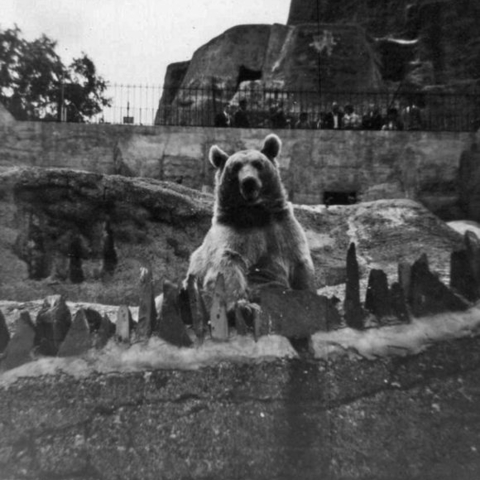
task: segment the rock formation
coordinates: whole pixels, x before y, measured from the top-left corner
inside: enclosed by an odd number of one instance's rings
[[[0,103],[0,126],[9,125],[13,125],[11,124],[15,123],[15,119],[11,113],[5,108],[3,104]]]
[[[189,255],[201,242],[210,224],[214,197],[171,183],[153,180],[104,175],[61,169],[24,168],[7,170],[0,174],[0,286],[0,298],[25,301],[63,293],[68,299],[110,304],[138,303],[138,281],[140,269],[146,266],[152,268],[154,291],[159,295],[164,279],[179,282],[186,273]],[[381,200],[348,206],[318,207],[296,207],[296,214],[306,231],[315,265],[317,287],[342,284],[346,279],[345,263],[347,248],[353,240],[356,244],[361,278],[366,281],[368,267],[382,268],[391,279],[396,279],[398,261],[413,263],[423,252],[428,254],[431,269],[448,278],[451,252],[462,247],[462,237],[422,206],[410,200]]]
[[[160,102],[155,124],[211,125],[215,114],[222,108],[222,103],[238,100],[239,95],[267,89],[286,91],[306,90],[312,92],[311,98],[304,98],[305,102],[320,102],[318,91],[347,91],[379,89],[398,93],[399,88],[465,92],[466,83],[474,89],[480,78],[479,35],[476,26],[480,13],[480,6],[473,0],[386,0],[378,3],[365,0],[292,0],[287,25],[240,25],[228,30],[198,49],[190,61],[172,65],[167,71],[164,93]],[[268,110],[271,102],[280,100],[273,92],[273,99],[250,100],[252,110]],[[298,98],[282,98],[281,102],[299,102]]]
[[[433,74],[432,83],[441,84],[456,82],[460,80],[478,80],[480,76],[480,56],[478,49],[479,36],[477,26],[480,15],[480,5],[474,0],[455,1],[451,0],[387,0],[380,2],[374,2],[367,0],[292,0],[287,25],[322,22],[329,23],[357,23],[363,26],[368,34],[377,39],[392,39],[413,40],[418,39],[419,43],[415,50],[416,56],[416,66],[429,64]],[[387,56],[382,57],[388,60]]]
[[[239,92],[248,92],[250,109],[267,111],[279,91],[298,91],[317,92],[321,89],[337,89],[351,91],[363,88],[374,89],[381,85],[376,56],[371,43],[360,26],[354,25],[309,24],[290,26],[276,25],[242,25],[231,28],[197,50],[187,68],[185,63],[175,64],[169,67],[165,81],[165,89],[157,113],[156,124],[167,124],[173,121],[171,111],[175,112],[177,123],[208,125],[225,102],[238,101]],[[317,93],[310,98],[293,95],[282,100],[291,103],[319,101]],[[252,92],[263,93],[264,89],[272,90],[271,98],[265,102],[262,94],[256,103]]]

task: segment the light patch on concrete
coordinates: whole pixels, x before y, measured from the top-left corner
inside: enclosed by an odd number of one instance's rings
[[[193,370],[227,361],[234,362],[246,362],[269,361],[280,358],[298,358],[297,353],[286,338],[276,335],[262,336],[256,343],[252,336],[238,336],[234,335],[228,342],[221,342],[208,339],[200,346],[192,348],[178,348],[157,337],[150,338],[148,342],[135,344],[130,347],[118,344],[112,339],[102,351],[91,350],[85,355],[73,358],[45,357],[3,373],[0,377],[0,387],[6,387],[20,378],[36,376],[66,374],[79,378],[95,373],[133,372],[154,369],[170,369]]]
[[[321,234],[311,230],[305,230],[305,232],[309,246],[312,251],[320,250],[328,246],[332,246],[333,247],[335,243],[335,239],[330,236],[326,234]]]
[[[316,359],[325,359],[338,355],[351,354],[370,359],[388,356],[399,356],[418,354],[432,344],[437,342],[476,335],[480,334],[480,304],[465,312],[459,313],[446,313],[433,316],[413,319],[412,323],[376,328],[367,329],[362,331],[346,328],[331,332],[319,332],[311,337],[311,349]]]

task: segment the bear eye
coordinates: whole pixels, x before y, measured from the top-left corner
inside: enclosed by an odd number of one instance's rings
[[[262,162],[258,160],[253,160],[251,164],[254,168],[260,171],[263,170],[264,167],[263,162]]]
[[[242,164],[238,163],[236,163],[232,165],[231,170],[234,174],[238,173],[242,167]]]

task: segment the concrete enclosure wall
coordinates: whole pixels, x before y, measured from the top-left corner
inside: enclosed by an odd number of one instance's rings
[[[294,203],[318,204],[324,202],[326,192],[331,193],[355,194],[358,200],[371,200],[383,198],[412,198],[420,201],[437,214],[447,219],[465,217],[460,200],[461,187],[458,181],[459,164],[462,153],[469,151],[478,140],[478,134],[441,132],[389,132],[305,130],[280,130],[276,132],[283,141],[283,149],[279,161],[284,182]],[[176,182],[198,189],[210,190],[213,186],[213,170],[208,161],[208,149],[215,143],[229,153],[245,148],[260,148],[268,130],[221,129],[194,127],[156,127],[19,122],[0,126],[0,168],[20,166],[60,167],[85,170],[99,173],[149,177]]]

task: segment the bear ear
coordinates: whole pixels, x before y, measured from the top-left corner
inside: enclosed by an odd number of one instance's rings
[[[273,160],[279,155],[281,148],[281,141],[278,136],[274,134],[270,134],[265,138],[263,146],[261,151],[265,156],[271,160]]]
[[[228,158],[229,158],[227,154],[217,146],[215,145],[213,146],[212,146],[209,152],[209,160],[214,167],[218,169],[222,169],[224,166]]]

